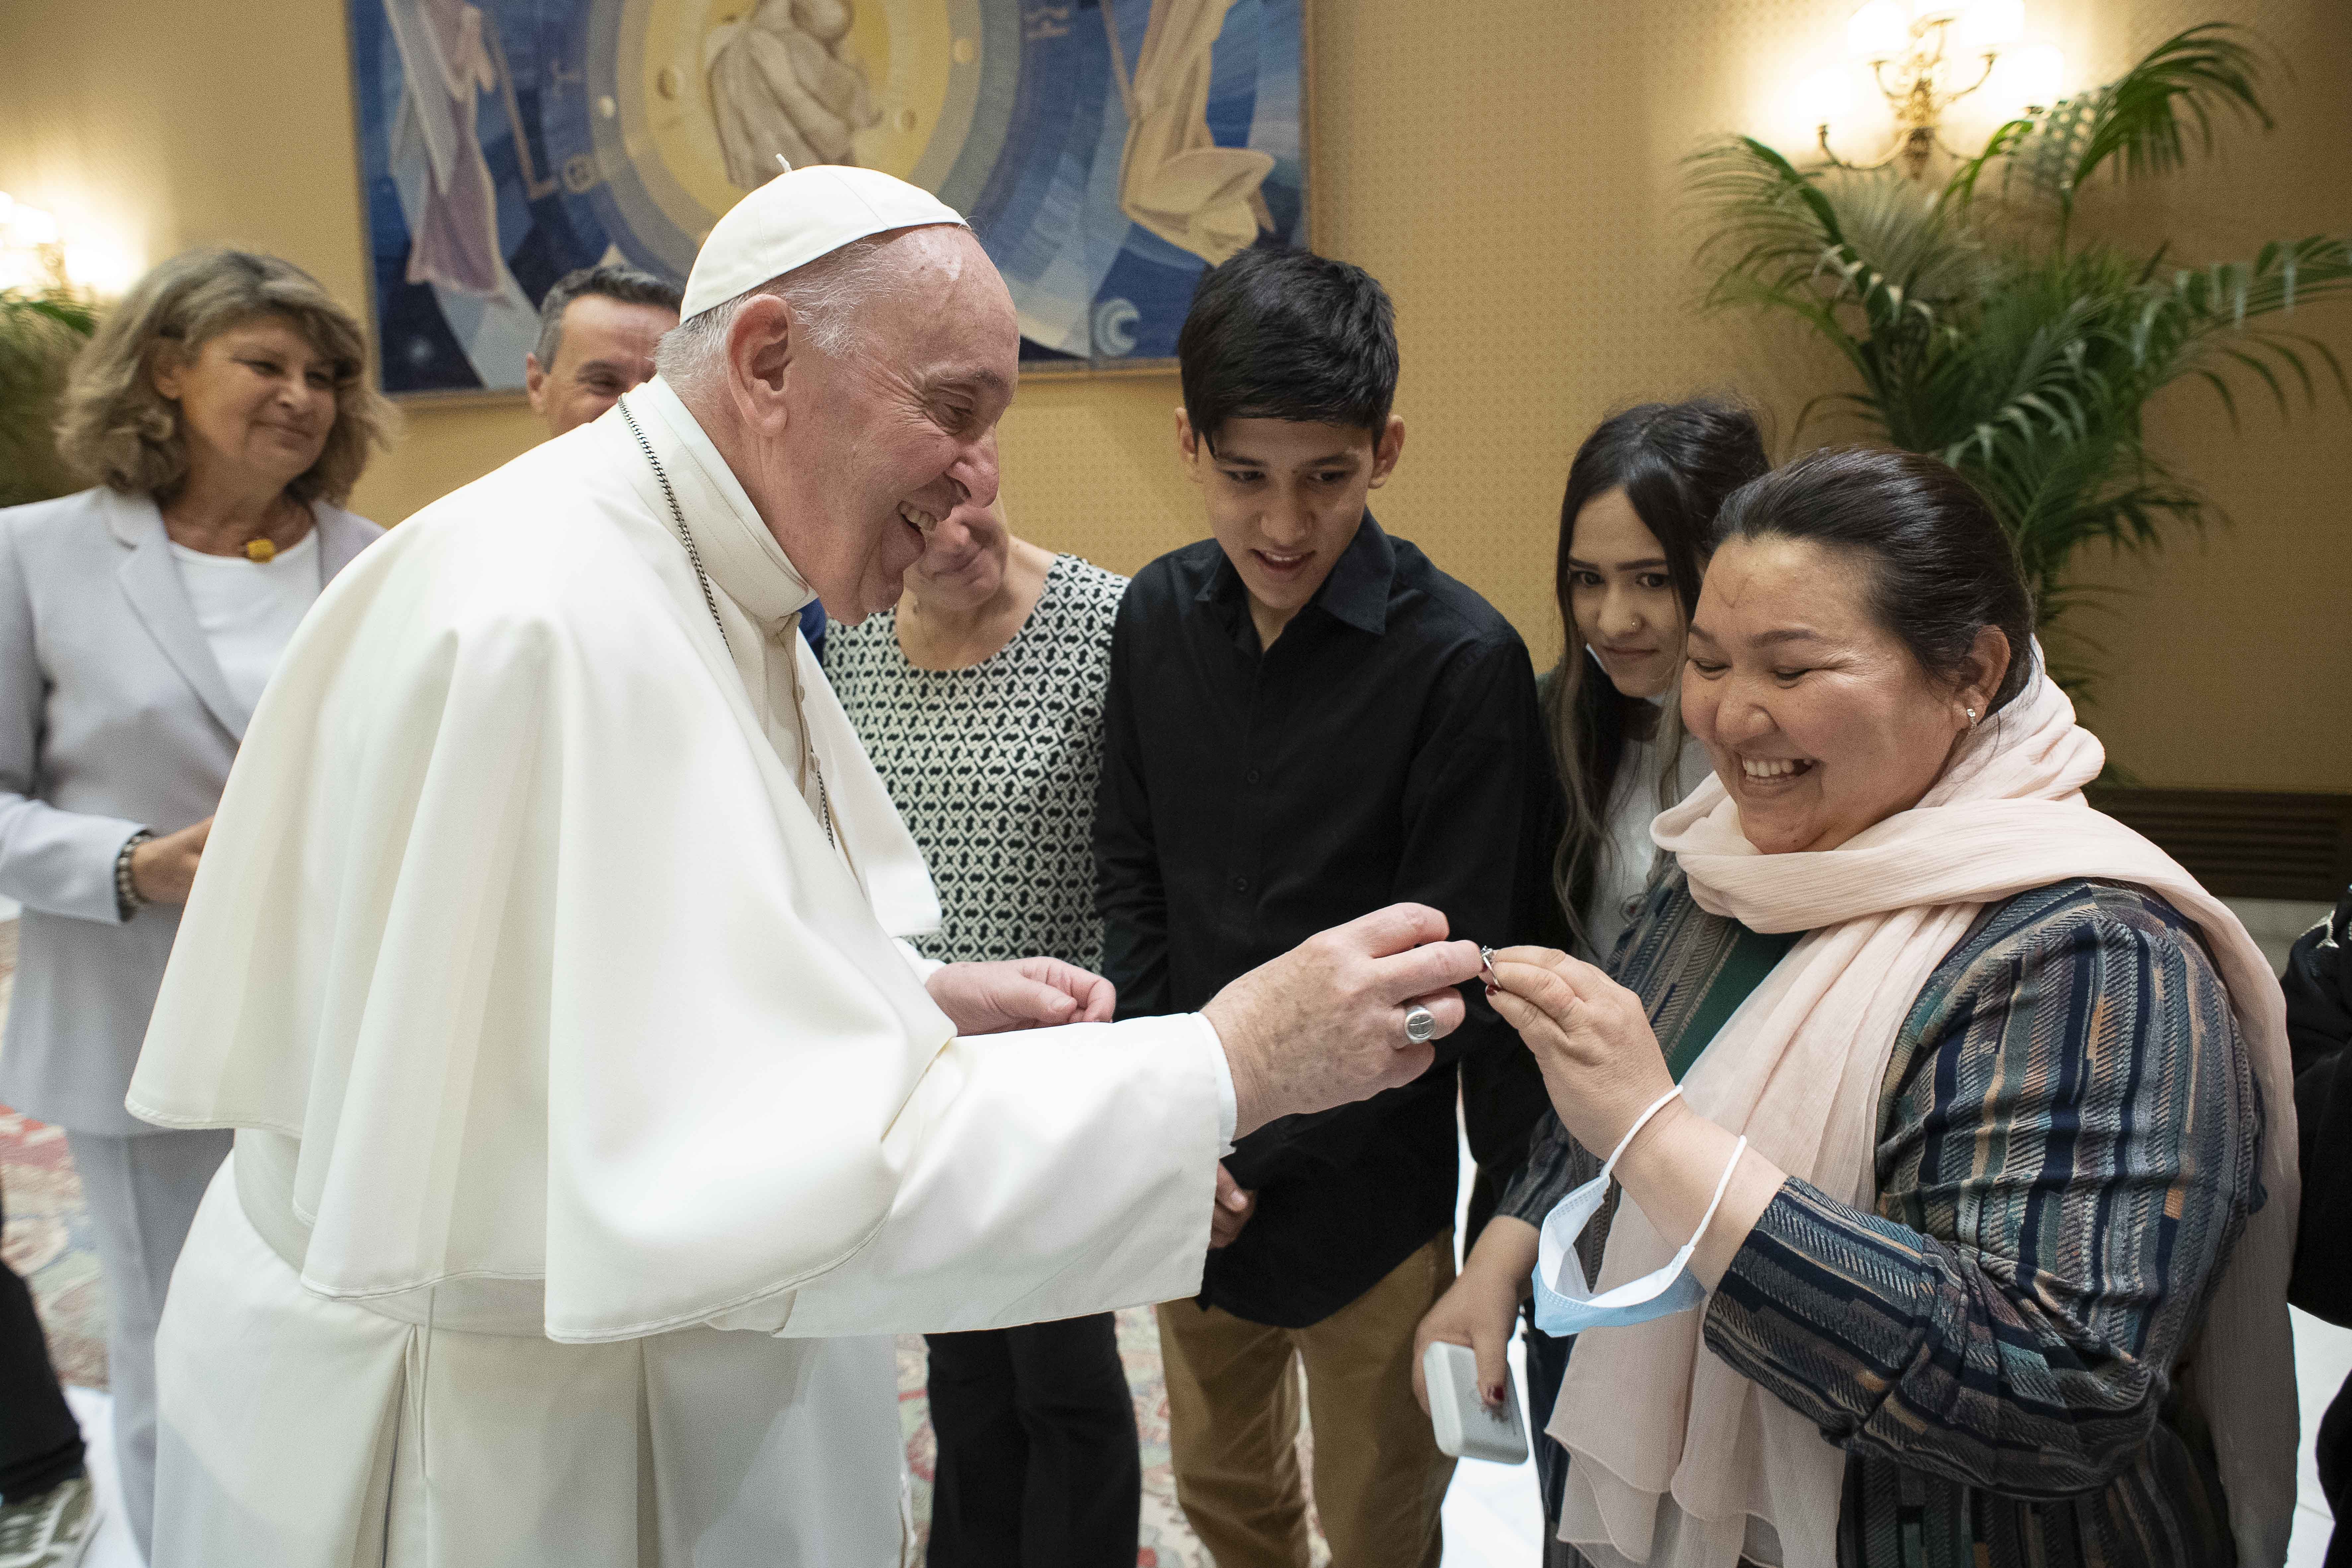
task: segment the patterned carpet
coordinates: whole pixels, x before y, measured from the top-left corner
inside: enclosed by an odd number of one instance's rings
[[[6,1226],[0,1258],[30,1283],[47,1332],[52,1360],[62,1381],[102,1390],[107,1385],[104,1288],[89,1237],[89,1224],[62,1132],[0,1106],[0,1194],[5,1194]]]
[[[0,1105],[0,1193],[5,1193],[5,1227],[0,1256],[31,1284],[60,1375],[68,1383],[100,1389],[106,1387],[105,1297],[79,1186],[61,1132]],[[1211,1568],[1175,1502],[1168,1447],[1168,1418],[1157,1330],[1149,1308],[1118,1313],[1118,1341],[1134,1399],[1145,1477],[1138,1568]],[[904,1336],[898,1344],[900,1410],[919,1525],[928,1528],[935,1447],[924,1388],[925,1348],[919,1336]],[[0,922],[0,1016],[4,1015],[15,955],[16,924]],[[1302,1470],[1308,1469],[1312,1437],[1302,1434]],[[1328,1561],[1318,1531],[1315,1560]]]

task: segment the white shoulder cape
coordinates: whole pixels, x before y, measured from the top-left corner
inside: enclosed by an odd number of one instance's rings
[[[309,1235],[301,1278],[317,1293],[404,1306],[446,1281],[543,1283],[545,1332],[563,1342],[622,1339],[698,1322],[783,1329],[795,1292],[866,1250],[832,1294],[811,1290],[787,1332],[983,1326],[1182,1293],[1197,1281],[1218,1137],[1213,1036],[1101,1026],[959,1042],[890,938],[937,918],[919,858],[820,679],[805,707],[854,877],[780,762],[672,531],[610,415],[427,508],[343,572],[298,633],[257,713],[221,805],[128,1101],[154,1123],[264,1130],[299,1139],[291,1205]]]

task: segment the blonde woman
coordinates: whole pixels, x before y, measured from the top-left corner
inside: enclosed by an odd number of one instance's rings
[[[297,624],[325,584],[382,531],[339,507],[388,428],[389,408],[365,380],[362,327],[308,275],[280,259],[234,251],[199,251],[163,263],[118,305],[74,365],[59,425],[60,451],[96,484],[74,496],[0,510],[0,893],[22,902],[19,962],[0,1069],[0,1100],[64,1130],[88,1199],[110,1303],[109,1364],[125,1508],[142,1552],[149,1548],[154,1458],[152,1336],[176,1257],[201,1194],[231,1142],[226,1131],[164,1131],[130,1117],[123,1099],[217,800],[255,704]]]

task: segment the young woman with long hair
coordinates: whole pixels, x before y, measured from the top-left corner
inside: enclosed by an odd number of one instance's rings
[[[1704,752],[1685,744],[1677,700],[1685,626],[1697,599],[1717,510],[1728,493],[1769,468],[1758,424],[1748,411],[1725,402],[1701,399],[1633,407],[1602,421],[1571,462],[1562,504],[1555,584],[1566,639],[1560,663],[1539,681],[1539,696],[1564,795],[1565,826],[1553,863],[1554,884],[1576,942],[1594,963],[1604,963],[1631,917],[1652,865],[1649,821],[1681,798],[1708,771]]]
[[[1717,510],[1729,493],[1769,468],[1756,419],[1729,402],[1703,399],[1635,406],[1603,420],[1572,459],[1561,508],[1555,585],[1566,639],[1559,665],[1538,679],[1538,694],[1564,796],[1564,826],[1551,872],[1575,951],[1604,965],[1637,911],[1655,858],[1649,824],[1706,777],[1711,765],[1700,746],[1686,744],[1678,703],[1685,628],[1698,598]],[[1457,1283],[1421,1323],[1414,1357],[1434,1338],[1474,1345],[1484,1378],[1502,1367],[1520,1290],[1477,1291]],[[1567,1452],[1540,1430],[1563,1379],[1570,1343],[1529,1327],[1527,1332],[1529,1405],[1549,1542],[1555,1532],[1567,1470]],[[1490,1223],[1473,1252],[1518,1240],[1506,1234],[1523,1223]]]

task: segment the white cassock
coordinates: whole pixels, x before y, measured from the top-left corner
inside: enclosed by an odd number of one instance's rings
[[[724,644],[648,462],[616,410],[424,510],[345,570],[302,626],[257,713],[222,804],[129,1100],[151,1121],[239,1130],[182,1255],[161,1332],[156,1568],[325,1568],[361,1563],[885,1567],[907,1549],[891,1332],[982,1328],[1068,1317],[1195,1291],[1234,1094],[1213,1032],[1196,1016],[958,1039],[898,941],[938,920],[928,874],[794,625],[810,595],[685,406],[657,381],[628,397],[700,545]]]

